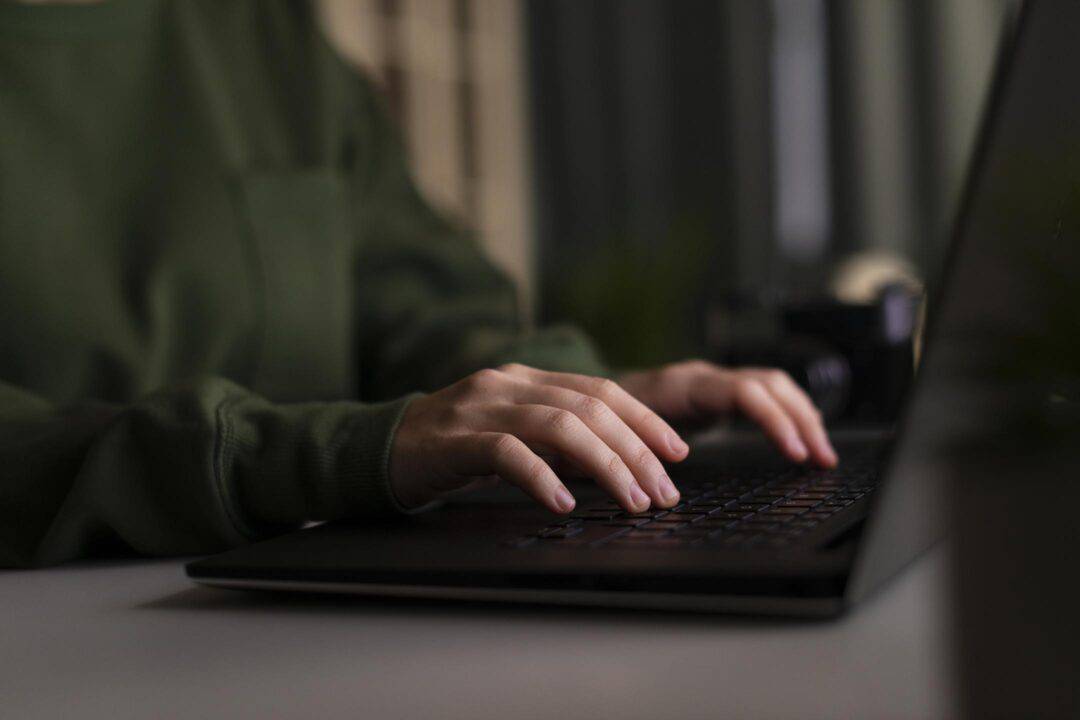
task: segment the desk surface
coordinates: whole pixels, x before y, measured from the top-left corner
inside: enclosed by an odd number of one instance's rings
[[[186,580],[178,561],[79,566],[39,571],[0,573],[0,693],[5,717],[30,719],[73,716],[86,718],[209,717],[246,718],[498,718],[562,720],[573,718],[941,718],[955,715],[947,626],[947,551],[940,547],[841,621],[812,624],[631,612],[303,597],[292,599],[195,587]]]

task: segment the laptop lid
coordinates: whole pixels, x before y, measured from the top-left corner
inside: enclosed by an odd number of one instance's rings
[[[953,479],[985,470],[986,454],[1047,455],[1076,440],[1076,400],[1080,385],[1080,293],[1075,289],[1080,262],[1080,86],[1072,80],[1080,61],[1080,4],[1028,0],[1002,49],[942,283],[931,310],[925,356],[905,412],[901,431],[847,589],[849,602],[858,600],[942,535]]]

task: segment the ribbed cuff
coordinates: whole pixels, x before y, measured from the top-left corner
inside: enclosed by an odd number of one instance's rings
[[[408,404],[420,395],[413,394],[396,400],[366,406],[349,435],[349,441],[342,449],[336,480],[338,484],[345,518],[358,518],[382,515],[409,514],[415,511],[401,504],[392,491],[389,479],[390,450],[397,430]]]

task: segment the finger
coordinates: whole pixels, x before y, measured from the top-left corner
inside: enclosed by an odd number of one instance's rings
[[[521,377],[536,383],[565,388],[599,399],[614,411],[648,447],[665,460],[675,462],[685,459],[689,452],[689,447],[675,431],[655,412],[631,395],[611,379],[574,374],[544,371],[518,365],[506,366],[504,371],[514,376]]]
[[[745,376],[739,376],[734,379],[724,382],[730,390],[732,405],[758,424],[783,453],[793,461],[802,462],[808,458],[808,450],[801,439],[796,425],[778,401],[772,396],[761,382],[753,378]]]
[[[553,512],[563,514],[570,512],[577,505],[572,495],[547,464],[519,439],[510,434],[499,432],[484,432],[464,436],[456,443],[452,457],[453,471],[465,476],[480,476],[493,474],[518,487],[535,500]]]
[[[656,455],[619,415],[600,399],[586,394],[553,385],[524,384],[515,391],[514,399],[520,403],[538,404],[570,411],[579,418],[609,447],[617,452],[651,500],[660,507],[670,507],[678,503],[679,493]]]
[[[594,481],[626,509],[637,512],[647,509],[651,502],[620,455],[603,441],[578,417],[570,411],[537,404],[497,405],[486,410],[489,427],[508,432],[531,445],[556,452],[584,470]]]
[[[815,463],[827,469],[837,466],[838,458],[836,452],[828,438],[820,413],[807,394],[794,381],[788,374],[778,370],[765,370],[758,375],[759,379],[785,409],[798,428],[801,437],[808,448]]]

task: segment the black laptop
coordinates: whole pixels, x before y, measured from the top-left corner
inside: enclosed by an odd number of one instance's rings
[[[1079,265],[1057,251],[1080,231],[1080,85],[1073,77],[1080,64],[1080,3],[1031,1],[1005,41],[943,281],[933,301],[924,359],[893,440],[866,434],[836,438],[842,464],[833,472],[790,466],[775,458],[760,441],[698,443],[687,463],[670,469],[684,496],[677,508],[632,515],[587,486],[573,487],[580,504],[570,519],[556,518],[510,489],[471,497],[433,511],[382,524],[324,524],[189,564],[186,571],[194,581],[213,586],[375,595],[810,616],[834,616],[879,586],[943,535],[948,479],[958,470],[956,448],[990,438],[966,413],[963,399],[995,392],[1001,380],[991,369],[1004,355],[1025,355],[1022,334],[1001,343],[1000,331],[1037,316],[1046,334],[1076,331],[1071,317],[1046,314],[1026,274],[1048,268],[1076,276]],[[1015,373],[1039,395],[1048,379],[1037,367],[1014,362]]]

